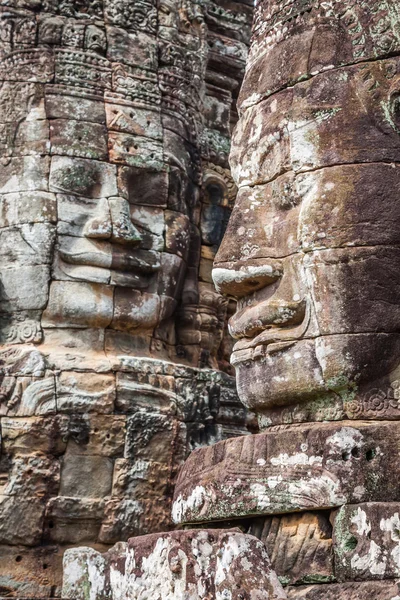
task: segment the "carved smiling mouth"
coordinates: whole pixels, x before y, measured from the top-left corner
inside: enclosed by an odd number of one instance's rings
[[[280,304],[267,302],[240,311],[231,318],[229,327],[232,335],[240,339],[234,345],[230,364],[234,365],[244,361],[253,360],[262,355],[266,352],[270,354],[289,347],[303,337],[308,327],[310,316],[309,304],[304,300],[297,302]]]
[[[80,240],[76,243],[59,248],[59,256],[64,263],[80,270],[84,269],[83,274],[87,273],[87,279],[91,280],[91,269],[98,273],[109,273],[112,279],[118,279],[118,283],[142,289],[147,287],[153,275],[160,270],[160,254],[156,251],[125,247],[117,244],[110,244],[106,247],[103,242]]]
[[[154,255],[149,251],[142,250],[136,251],[122,251],[118,250],[112,253],[111,262],[109,253],[93,252],[71,252],[60,250],[59,253],[61,258],[70,265],[90,266],[100,268],[109,268],[115,270],[132,271],[136,271],[141,273],[152,274],[160,269],[160,263],[154,260]]]

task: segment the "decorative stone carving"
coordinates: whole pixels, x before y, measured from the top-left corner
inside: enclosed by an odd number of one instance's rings
[[[398,2],[304,1],[275,2],[262,0],[256,5],[251,48],[239,101],[240,120],[234,133],[230,161],[238,195],[223,241],[215,257],[213,275],[217,291],[237,300],[237,309],[229,321],[229,330],[236,341],[231,359],[236,371],[239,395],[246,407],[257,413],[262,434],[227,441],[193,451],[178,475],[172,512],[176,523],[211,528],[236,524],[263,540],[271,555],[271,563],[292,599],[365,598],[398,598],[398,505],[400,493],[396,471],[398,461],[400,345],[399,329],[398,172],[400,142],[398,123],[400,16]],[[310,523],[325,523],[324,531],[310,527]]]
[[[398,326],[400,300],[398,283],[397,190],[399,139],[396,112],[399,76],[399,62],[377,43],[376,28],[384,30],[391,49],[398,44],[398,8],[390,1],[384,9],[377,1],[355,8],[352,3],[309,3],[310,12],[299,2],[290,2],[272,15],[270,2],[262,2],[257,9],[253,44],[240,99],[242,115],[235,134],[231,158],[233,175],[239,188],[238,197],[225,239],[216,257],[214,279],[218,290],[239,297],[239,309],[230,321],[231,334],[237,339],[232,357],[242,400],[259,414],[262,428],[270,424],[333,419],[398,419],[396,392],[400,358]],[[301,31],[292,30],[294,21],[301,24]],[[352,37],[359,30],[357,45]],[[315,49],[325,45],[321,55]]]
[[[244,70],[253,6],[241,2],[221,14],[209,4],[188,0],[62,0],[6,0],[0,8],[0,420],[2,443],[0,472],[0,595],[60,595],[60,558],[66,545],[97,544],[101,550],[130,536],[171,529],[172,486],[179,466],[191,449],[249,431],[254,425],[239,402],[228,366],[227,344],[221,343],[227,327],[226,302],[211,284],[211,265],[237,194],[227,162],[232,125],[237,119],[235,104]],[[224,198],[215,202],[207,196],[212,171],[222,183]],[[18,568],[6,567],[2,555],[7,545],[19,548]],[[36,558],[48,553],[56,559],[43,559],[46,578],[34,575]],[[225,74],[225,56],[229,63],[229,75]]]

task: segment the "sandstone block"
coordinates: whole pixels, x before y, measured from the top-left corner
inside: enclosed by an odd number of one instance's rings
[[[12,268],[16,266],[24,267],[50,264],[55,235],[55,226],[49,223],[35,223],[29,224],[27,223],[0,230],[0,260],[3,267]]]
[[[62,554],[57,546],[47,546],[32,549],[22,545],[20,546],[0,546],[0,585],[3,595],[13,595],[17,597],[32,598],[46,598],[50,597],[51,591],[56,585],[59,585],[62,579]]]
[[[398,597],[400,589],[400,582],[395,581],[391,582],[382,582],[374,581],[372,582],[355,582],[339,584],[302,586],[298,587],[290,587],[288,590],[288,600],[364,600],[368,598],[373,598],[373,600],[394,600]]]
[[[108,46],[107,53],[107,57],[110,61],[120,63],[125,63],[131,66],[135,66],[154,71],[157,69],[158,63],[156,39],[142,31],[138,32],[129,32],[121,27],[107,26],[107,32]],[[151,10],[150,5],[148,5],[146,10]],[[121,21],[121,25],[126,25],[126,23]],[[120,14],[119,18],[123,17]]]
[[[2,491],[2,495],[13,497],[16,503],[24,499],[42,499],[58,493],[60,482],[60,464],[58,460],[52,456],[39,456],[34,454],[26,456],[13,456],[10,461],[7,480]]]
[[[88,498],[102,498],[110,494],[112,484],[113,462],[109,457],[94,455],[72,454],[67,453],[62,458],[60,490],[60,495],[65,496]]]
[[[57,207],[55,195],[44,192],[22,192],[20,193],[11,193],[0,196],[0,227],[8,227],[13,225],[43,222],[57,223]]]
[[[167,531],[171,528],[170,507],[170,497],[164,495],[162,503],[159,496],[152,496],[149,486],[145,484],[140,489],[135,489],[135,495],[131,498],[112,498],[106,501],[104,517],[102,523],[98,539],[101,543],[110,544],[128,540],[130,537],[144,535],[150,530],[156,532]],[[139,499],[135,499],[137,495]]]
[[[43,527],[45,508],[45,501],[41,498],[18,498],[17,502],[13,496],[8,496],[0,495],[0,544],[33,546],[37,545],[41,542]]]
[[[273,568],[284,585],[307,583],[328,583],[335,580],[332,543],[332,527],[329,521],[329,514],[322,512],[307,512],[301,513],[256,519],[252,524],[247,532],[256,536],[264,543]]]
[[[51,154],[55,155],[74,156],[89,159],[104,160],[108,157],[107,146],[107,130],[104,125],[87,121],[67,119],[55,119],[51,121],[50,134]]]
[[[117,195],[115,166],[103,162],[81,158],[58,156],[53,156],[51,163],[51,168],[49,184],[52,191],[76,194],[86,197],[97,198],[113,196]]]
[[[111,163],[117,163],[140,168],[145,168],[150,170],[159,171],[163,169],[163,158],[162,145],[157,141],[146,137],[136,136],[118,132],[110,132],[108,137],[109,143],[109,154]]]
[[[72,96],[64,94],[60,91],[55,90],[48,86],[46,90],[46,95],[45,100],[47,117],[52,120],[57,119],[69,119],[72,115],[74,119],[104,124],[106,120],[104,102],[80,96]]]
[[[56,393],[54,376],[50,375],[51,376],[38,378],[30,376],[26,377],[4,377],[1,386],[4,395],[3,398],[5,400],[0,407],[0,415],[4,415],[14,417],[24,417],[50,415],[56,413]]]
[[[338,581],[386,579],[396,578],[400,577],[399,546],[400,522],[400,504],[391,502],[371,503],[344,506],[338,510],[333,519],[333,527],[335,562],[335,573]]]
[[[21,159],[20,157],[12,158],[7,165],[2,165],[0,177],[0,193],[34,191],[48,191],[48,179],[50,163],[48,157],[30,156],[26,156]]]
[[[114,299],[114,313],[111,328],[124,331],[140,332],[153,329],[159,321],[160,315],[160,300],[158,295],[144,292],[142,293],[128,288],[120,287],[116,287]]]
[[[124,457],[131,460],[139,458],[145,460],[150,460],[171,465],[174,459],[179,461],[179,455],[177,452],[180,440],[185,438],[185,425],[176,419],[163,414],[152,412],[137,411],[136,413],[127,417],[127,430]]]
[[[117,373],[117,395],[116,406],[117,410],[126,414],[135,413],[139,410],[148,413],[154,412],[175,415],[176,411],[175,382],[174,378],[168,375],[153,373],[148,374],[144,373]],[[155,366],[154,371],[157,370]]]
[[[58,496],[49,500],[46,506],[46,510],[44,524],[44,539],[53,543],[58,543],[77,544],[97,540],[101,524],[104,514],[104,502],[102,499],[84,498],[78,498]]]
[[[166,170],[155,172],[145,169],[130,167],[119,167],[118,172],[118,187],[120,195],[128,200],[132,204],[143,206],[154,206],[165,207],[167,203],[169,174]]]
[[[83,413],[88,413],[103,414],[112,413],[116,394],[115,383],[115,379],[112,375],[88,373],[73,372],[62,372],[57,378],[57,408],[59,412],[72,414]]]
[[[65,327],[71,326],[74,327],[105,327],[110,324],[113,316],[113,290],[111,286],[94,283],[62,281],[53,281],[50,287],[49,301],[46,309],[43,315],[43,325],[47,327],[63,325]]]
[[[118,98],[116,98],[115,103],[107,102],[105,106],[106,110],[107,124],[107,128],[111,131],[116,131],[134,135],[162,140],[162,134],[160,112],[154,107],[153,109],[145,108],[139,108],[134,104],[123,102],[118,103]]]
[[[196,450],[190,455],[180,472],[174,493],[173,518],[176,523],[218,520],[248,515],[283,513],[301,510],[330,508],[356,502],[395,501],[399,493],[398,478],[393,476],[393,469],[397,463],[400,424],[388,422],[374,423],[344,421],[340,423],[323,423],[280,428],[272,432],[242,437],[221,442],[212,447]]]
[[[190,224],[189,220],[186,216],[173,211],[165,211],[165,215],[166,231],[165,236],[166,250],[171,253],[176,254],[186,260],[187,260],[189,246],[188,243],[190,232]]]
[[[48,417],[2,417],[1,421],[3,442],[3,447],[6,455],[25,456],[36,453],[40,453],[57,456],[61,454],[65,451],[66,443],[66,437],[68,430],[68,422],[67,417],[57,416]]]
[[[77,413],[73,413],[70,420],[70,428],[71,434],[65,455],[65,460],[74,455],[81,456],[85,455],[89,456],[93,455],[114,458],[118,456],[123,456],[126,430],[125,429],[126,415],[98,415],[96,414],[82,415],[82,427],[80,432],[78,427],[76,433],[79,435],[74,435],[75,430],[74,427],[78,420],[74,418]]]
[[[165,600],[169,598],[190,596],[194,600],[204,600],[208,598],[230,598],[235,599],[256,597],[262,600],[283,600],[287,597],[270,566],[267,554],[261,542],[236,530],[215,530],[187,531],[151,535],[132,539],[127,543],[120,543],[103,555],[88,548],[67,550],[64,561],[63,597],[83,600],[96,589],[100,600],[112,599],[119,593],[129,593],[131,600],[137,600],[145,594],[153,600]],[[128,556],[132,557],[128,563]]]

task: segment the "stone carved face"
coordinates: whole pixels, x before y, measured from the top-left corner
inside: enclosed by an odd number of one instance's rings
[[[72,190],[62,188],[77,184],[82,188],[76,193],[57,193],[58,220],[54,267],[56,282],[52,283],[49,305],[44,315],[44,321],[50,324],[76,325],[102,327],[139,333],[152,330],[159,322],[170,315],[174,308],[180,277],[184,272],[185,243],[189,238],[190,220],[183,214],[173,213],[160,206],[146,204],[146,198],[138,196],[129,177],[135,179],[135,173],[128,172],[128,178],[126,182],[127,198],[116,195],[106,197],[112,190],[104,190],[109,181],[96,189],[96,165],[94,165],[92,183],[90,162],[83,167],[79,162],[64,159],[55,165],[52,175],[55,186],[65,192]],[[148,179],[151,183],[152,173],[136,174],[136,178]],[[75,283],[65,285],[65,281]]]
[[[22,58],[0,89],[0,136],[2,170],[0,176],[0,232],[2,244],[0,329],[1,341],[6,343],[47,342],[53,346],[59,345],[55,330],[71,331],[74,338],[86,330],[102,330],[143,337],[145,350],[156,328],[174,314],[184,278],[198,197],[198,179],[191,153],[198,150],[180,136],[183,117],[192,118],[185,94],[178,90],[168,71],[175,68],[174,54],[164,63],[157,44],[186,53],[177,44],[156,40],[151,22],[155,7],[148,16],[149,22],[140,34],[130,37],[118,20],[123,16],[118,3],[109,3],[106,28],[72,18],[80,8],[80,2],[51,6],[61,17],[47,16],[41,20],[39,30],[39,49],[26,67]],[[125,3],[133,24],[146,13],[147,5]],[[169,98],[179,93],[183,115],[168,118]],[[28,22],[25,44],[35,46],[38,26],[34,19]],[[158,81],[160,72],[170,82],[161,91]],[[189,82],[195,76],[189,61],[186,75]],[[137,348],[124,344],[123,352],[135,352]],[[96,14],[97,9],[92,2],[90,12]],[[171,8],[178,14],[177,3],[172,3]],[[169,334],[163,331],[161,346]]]
[[[392,418],[399,413],[395,394],[400,358],[400,276],[399,227],[400,142],[398,124],[398,100],[400,61],[393,59],[325,72],[260,101],[262,94],[250,69],[247,74],[253,86],[242,99],[244,110],[233,140],[231,163],[239,194],[224,240],[216,258],[213,275],[217,289],[238,299],[237,311],[230,321],[230,332],[236,340],[231,360],[237,371],[239,395],[245,404],[266,416],[265,424],[286,419],[309,420],[376,415],[374,404],[383,404],[381,415]]]

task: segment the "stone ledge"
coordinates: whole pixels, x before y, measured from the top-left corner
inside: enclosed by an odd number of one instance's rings
[[[175,491],[173,507],[173,518],[175,523],[207,522],[254,515],[286,513],[303,510],[332,508],[354,503],[384,501],[389,502],[398,499],[400,486],[399,475],[400,422],[369,423],[360,421],[343,421],[334,423],[310,424],[279,428],[267,433],[230,439],[192,453],[180,471]]]

